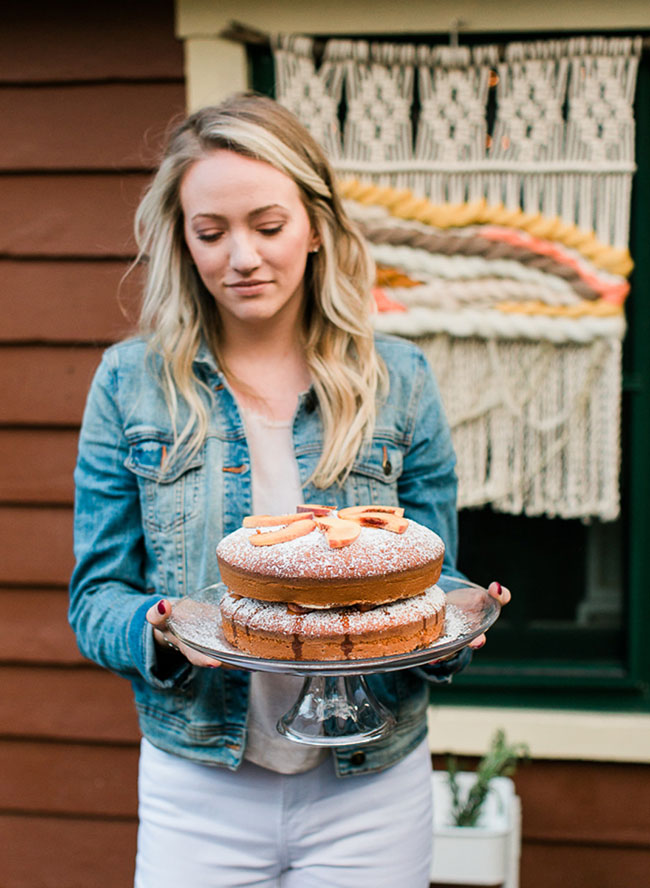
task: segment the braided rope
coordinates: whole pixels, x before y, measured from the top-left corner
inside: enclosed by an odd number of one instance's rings
[[[535,283],[503,279],[481,278],[474,280],[452,280],[440,278],[424,284],[402,287],[398,278],[392,286],[388,281],[383,285],[384,294],[390,299],[397,301],[407,308],[418,305],[427,307],[463,310],[467,307],[477,308],[507,305],[531,305],[562,309],[566,307],[584,305],[597,307],[603,303],[582,300],[573,293],[557,293]]]
[[[621,306],[630,291],[630,284],[620,275],[615,275],[597,267],[578,254],[557,244],[526,233],[497,227],[486,226],[481,229],[482,237],[497,242],[506,242],[514,247],[518,246],[524,249],[529,249],[536,254],[554,259],[562,266],[572,269],[585,286],[592,288],[597,296]]]
[[[458,252],[469,252],[460,239],[481,238],[495,242],[501,242],[543,256],[552,257],[561,266],[572,270],[601,297],[617,305],[622,305],[629,292],[629,283],[621,276],[596,267],[592,262],[575,250],[560,243],[540,239],[520,230],[492,225],[469,225],[463,228],[442,229],[413,220],[406,220],[392,216],[387,208],[379,205],[362,204],[352,200],[345,200],[346,211],[356,222],[369,240],[376,239],[370,232],[390,228],[396,231],[396,242],[403,241],[406,237],[402,232],[418,233],[427,237],[434,235],[440,238],[447,238]],[[450,249],[441,245],[440,252],[450,252]],[[558,270],[558,276],[571,277],[566,273]],[[459,238],[457,245],[453,238]]]
[[[373,323],[378,331],[413,338],[442,332],[459,339],[476,338],[487,340],[491,339],[544,341],[555,344],[572,343],[586,344],[599,339],[621,340],[625,332],[625,320],[621,314],[602,317],[586,315],[576,318],[538,314],[512,313],[489,310],[466,309],[462,312],[433,309],[414,305],[407,313],[396,312],[380,313],[373,316]]]
[[[378,204],[388,209],[391,214],[399,218],[415,220],[440,228],[463,227],[469,225],[494,225],[520,229],[540,239],[560,242],[578,251],[596,266],[617,275],[628,276],[634,266],[627,248],[610,247],[600,242],[593,232],[580,230],[576,225],[568,225],[558,218],[548,219],[539,214],[529,214],[517,209],[509,210],[502,206],[488,206],[484,200],[458,205],[436,205],[422,197],[416,197],[411,191],[354,180],[345,180],[339,184],[343,197],[364,204]]]
[[[625,281],[613,283],[609,280],[600,280],[596,274],[590,272],[580,264],[549,245],[548,250],[539,239],[526,240],[517,237],[516,233],[502,232],[488,229],[485,236],[475,235],[465,236],[452,233],[434,232],[427,234],[422,231],[387,225],[375,225],[361,222],[360,227],[366,238],[373,244],[391,244],[395,246],[407,246],[434,254],[450,256],[480,256],[486,260],[499,259],[509,259],[566,280],[577,294],[587,299],[596,299],[609,296],[614,301],[621,301],[620,294],[627,295],[629,287]]]
[[[568,318],[597,317],[609,317],[624,318],[623,312],[620,307],[608,302],[601,300],[595,302],[582,300],[574,304],[568,305],[552,305],[547,301],[541,300],[537,302],[532,301],[524,302],[513,302],[503,301],[495,306],[499,311],[510,313],[521,313],[533,315],[563,316]]]
[[[567,281],[537,268],[524,265],[510,259],[486,259],[481,256],[473,256],[432,254],[425,251],[408,247],[369,243],[371,256],[379,263],[400,267],[408,273],[426,281],[431,277],[436,278],[465,279],[490,277],[537,283],[555,292],[568,293],[573,289]]]

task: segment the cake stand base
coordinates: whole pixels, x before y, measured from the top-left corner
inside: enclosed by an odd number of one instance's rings
[[[385,737],[395,728],[395,720],[388,710],[376,699],[362,675],[349,674],[332,676],[324,675],[313,675],[306,677],[301,692],[294,706],[278,721],[277,731],[288,739],[300,744],[319,746],[349,746]]]

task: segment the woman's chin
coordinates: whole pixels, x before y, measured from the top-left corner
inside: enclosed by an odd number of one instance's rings
[[[292,300],[282,301],[262,295],[258,296],[244,296],[237,300],[236,304],[223,305],[218,303],[219,309],[224,323],[228,323],[228,316],[237,324],[249,324],[254,326],[282,321],[292,325],[296,324],[300,315],[299,305]]]

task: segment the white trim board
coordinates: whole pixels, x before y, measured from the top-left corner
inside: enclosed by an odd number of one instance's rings
[[[587,22],[590,30],[650,29],[650,3],[646,0],[624,0],[614,5],[608,0],[574,0],[573,4],[560,0],[548,0],[544,3],[516,0],[493,1],[477,0],[410,0],[407,8],[390,0],[329,0],[277,0],[273,3],[250,0],[176,0],[176,35],[184,42],[187,104],[189,111],[220,101],[233,93],[249,88],[245,46],[220,39],[220,35],[234,20],[266,33],[339,34],[412,34],[415,42],[418,34],[449,33],[460,20],[464,31],[495,33],[520,31],[524,39],[526,31],[555,31],[560,38],[563,31],[584,29]]]
[[[514,743],[523,742],[528,744],[533,759],[577,760],[611,762],[650,763],[650,715],[642,714],[478,707],[430,706],[428,715],[429,745],[432,753],[481,756],[487,751],[491,739],[496,730],[503,729],[509,742]]]
[[[625,0],[613,5],[609,0],[576,0],[569,4],[562,0],[549,0],[542,4],[528,0],[456,0],[410,0],[406,7],[389,0],[330,0],[326,4],[319,0],[277,0],[273,3],[250,0],[176,0],[176,30],[179,37],[215,37],[231,22],[236,21],[262,31],[313,34],[326,34],[447,33],[461,23],[461,32],[545,31],[614,29],[619,30],[648,27],[650,23],[650,7],[646,0]]]

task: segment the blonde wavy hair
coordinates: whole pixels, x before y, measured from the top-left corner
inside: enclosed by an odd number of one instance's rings
[[[173,131],[159,167],[136,212],[135,229],[139,251],[136,262],[146,265],[146,279],[139,327],[163,362],[163,387],[177,437],[168,457],[181,449],[199,449],[208,431],[209,393],[193,371],[193,361],[202,342],[206,342],[228,379],[228,370],[220,356],[221,325],[216,302],[199,278],[184,241],[180,185],[190,166],[221,147],[266,162],[292,178],[298,187],[310,220],[321,241],[319,253],[310,254],[306,270],[303,345],[317,398],[324,430],[322,455],[310,480],[322,489],[345,479],[363,443],[371,437],[375,421],[377,396],[387,389],[387,372],[374,347],[371,319],[374,266],[360,234],[345,213],[331,169],[322,149],[289,111],[271,99],[245,93],[193,113]],[[178,431],[179,398],[184,399],[189,409],[187,423]]]

